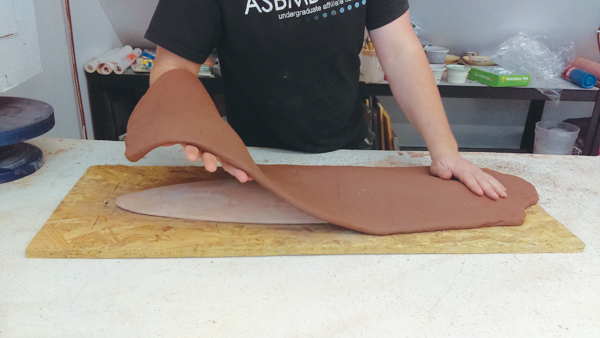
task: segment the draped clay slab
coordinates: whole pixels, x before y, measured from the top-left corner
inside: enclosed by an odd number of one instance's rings
[[[444,180],[431,176],[427,167],[388,168],[320,166],[258,165],[254,162],[242,141],[229,125],[221,119],[209,96],[195,75],[185,70],[173,70],[164,74],[153,84],[137,106],[129,120],[126,142],[126,157],[135,163],[153,149],[166,144],[179,143],[191,144],[214,154],[246,172],[264,187],[297,208],[315,217],[340,226],[366,233],[380,235],[454,229],[461,229],[500,225],[522,225],[526,214],[524,210],[538,201],[537,192],[531,184],[517,177],[486,170],[508,189],[509,197],[495,201],[473,194],[460,182],[453,180]]]
[[[327,223],[304,213],[254,182],[241,183],[234,178],[223,180],[215,180],[181,184],[151,189],[128,194],[117,198],[116,205],[121,208],[136,213],[157,216],[206,221],[269,224],[314,224]]]

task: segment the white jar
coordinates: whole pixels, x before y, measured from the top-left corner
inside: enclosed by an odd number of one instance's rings
[[[447,65],[448,73],[448,80],[447,78],[448,83],[455,84],[463,84],[465,83],[469,73],[471,67],[463,65]]]

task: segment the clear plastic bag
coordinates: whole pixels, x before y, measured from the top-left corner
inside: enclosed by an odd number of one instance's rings
[[[507,40],[497,47],[491,54],[491,59],[496,63],[505,68],[512,69],[522,72],[527,75],[531,75],[530,87],[534,87],[547,96],[553,101],[559,101],[561,89],[557,89],[562,81],[561,77],[562,71],[575,59],[575,48],[573,42],[566,44],[560,45],[544,37],[534,36],[530,34],[521,32],[518,35]]]

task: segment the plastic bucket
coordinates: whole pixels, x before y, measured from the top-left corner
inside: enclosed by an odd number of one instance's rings
[[[446,66],[442,64],[431,64],[430,66],[433,73],[436,84],[439,84],[441,80],[443,74],[446,69]]]
[[[448,83],[457,84],[461,84],[465,83],[471,68],[472,67],[461,65],[449,65],[447,66],[448,72],[448,80],[447,78]]]
[[[427,58],[430,64],[443,64],[445,60],[446,56],[449,51],[449,49],[443,47],[435,46],[426,46],[424,49],[425,53],[426,51]]]
[[[572,124],[562,122],[548,121],[541,121],[536,123],[534,146],[534,154],[572,155],[575,142],[579,134],[580,128]]]

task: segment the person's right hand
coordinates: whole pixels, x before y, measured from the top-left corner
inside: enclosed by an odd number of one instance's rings
[[[150,75],[150,86],[163,74],[171,70],[178,69],[183,69],[188,71],[196,77],[201,67],[200,64],[190,61],[159,46],[157,46],[156,57],[154,61]],[[218,158],[210,153],[202,151],[196,147],[191,145],[181,144],[184,148],[185,155],[192,163],[200,158],[203,162],[207,171],[211,172],[215,172],[217,168],[217,161],[221,162],[223,169],[227,171],[242,183],[253,180],[245,172],[235,167],[229,163]],[[177,143],[171,143],[163,146],[172,146]]]
[[[186,158],[192,162],[196,161],[199,157],[202,161],[207,171],[211,172],[215,172],[217,168],[217,161],[220,162],[224,170],[228,172],[242,183],[254,180],[246,174],[248,173],[241,170],[227,162],[206,151],[202,151],[196,147],[192,145],[184,145],[184,151]]]
[[[215,172],[217,168],[217,162],[220,162],[224,170],[228,172],[242,183],[253,180],[247,173],[241,170],[227,162],[206,151],[202,151],[198,148],[192,145],[179,144],[184,147],[184,152],[186,157],[189,161],[194,162],[200,158],[204,164],[205,167],[208,172]],[[174,144],[172,144],[164,146],[170,146]]]

